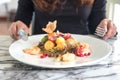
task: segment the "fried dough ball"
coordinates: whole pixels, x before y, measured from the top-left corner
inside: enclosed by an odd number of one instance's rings
[[[49,50],[53,48],[54,48],[55,44],[51,41],[50,40],[46,41],[46,43],[44,45],[45,50]]]
[[[65,49],[67,45],[66,46],[65,39],[62,37],[58,37],[56,40],[57,47],[56,45],[57,49],[61,50]]]
[[[70,38],[66,40],[66,43],[68,48],[72,48],[76,46],[77,42],[77,40],[73,38]]]

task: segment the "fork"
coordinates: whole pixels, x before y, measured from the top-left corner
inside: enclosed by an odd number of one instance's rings
[[[102,37],[106,34],[107,30],[107,28],[103,27],[105,28],[97,27],[95,33],[94,34],[100,37]]]

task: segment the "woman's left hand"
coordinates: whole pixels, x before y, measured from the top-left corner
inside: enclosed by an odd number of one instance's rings
[[[107,28],[107,31],[103,38],[104,39],[106,40],[115,36],[117,32],[117,27],[116,26],[111,20],[107,19],[103,19],[97,27]]]

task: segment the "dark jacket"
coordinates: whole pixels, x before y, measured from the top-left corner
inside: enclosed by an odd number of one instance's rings
[[[42,27],[46,27],[44,26],[50,21],[58,20],[57,21],[57,29],[55,30],[58,30],[62,32],[67,32],[77,34],[88,34],[92,33],[93,34],[97,26],[100,22],[102,19],[106,18],[106,0],[95,0],[93,5],[83,6],[82,7],[78,9],[78,13],[76,10],[73,6],[71,0],[68,0],[68,1],[65,6],[65,10],[64,8],[63,10],[57,9],[51,14],[45,12],[43,13],[39,10],[33,5],[32,0],[19,0],[18,5],[18,9],[15,17],[15,21],[20,20],[24,22],[28,27],[30,23],[30,20],[31,22],[33,12],[35,12],[35,16],[34,29],[33,34],[38,34],[45,33],[42,31]]]

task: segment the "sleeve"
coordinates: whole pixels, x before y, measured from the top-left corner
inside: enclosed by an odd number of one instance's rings
[[[26,24],[28,27],[32,18],[32,15],[34,10],[32,0],[19,0],[18,2],[18,6],[16,14],[14,21],[20,20]]]
[[[106,18],[106,6],[107,0],[95,0],[94,2],[90,16],[88,20],[89,22],[89,29],[91,34],[94,34],[95,30],[97,26],[101,21],[102,19]]]

